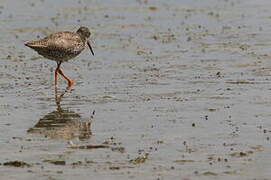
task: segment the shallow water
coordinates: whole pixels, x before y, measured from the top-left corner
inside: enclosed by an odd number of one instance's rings
[[[269,179],[270,173],[271,98],[270,83],[271,70],[270,65],[270,2],[266,0],[255,1],[251,0],[208,0],[204,1],[192,0],[163,0],[95,1],[63,1],[43,0],[37,1],[1,0],[0,5],[0,126],[0,164],[0,174],[2,179],[90,179],[170,179]],[[66,82],[62,79],[57,94],[53,85],[53,73],[56,63],[42,58],[35,52],[24,46],[24,42],[46,36],[51,33],[64,30],[75,31],[80,25],[88,26],[92,33],[94,58],[87,48],[81,55],[62,66],[64,72],[76,81],[76,85],[65,93]],[[14,161],[19,161],[17,168]]]

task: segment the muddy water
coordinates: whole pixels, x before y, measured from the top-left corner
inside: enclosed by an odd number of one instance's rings
[[[145,0],[115,1],[63,1],[44,0],[38,1],[0,0],[0,58],[0,155],[0,171],[1,179],[90,179],[167,179],[270,179],[271,98],[270,37],[270,2],[266,0],[255,1],[251,0],[211,0],[203,1],[191,0],[149,1]],[[46,60],[30,49],[23,46],[25,41],[45,36],[53,32],[64,30],[75,31],[81,25],[88,26],[91,30],[95,58],[86,50],[78,57],[63,65],[64,72],[77,81],[72,90],[65,91],[66,82],[62,80],[56,93],[53,84],[53,71],[56,66],[55,62]]]

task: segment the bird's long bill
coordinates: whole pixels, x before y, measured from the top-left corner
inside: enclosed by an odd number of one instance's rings
[[[87,45],[88,45],[93,56],[94,56],[94,52],[92,48],[89,40],[87,41]]]

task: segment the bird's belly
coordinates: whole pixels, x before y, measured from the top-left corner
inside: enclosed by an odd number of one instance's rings
[[[82,52],[80,51],[66,51],[50,50],[41,50],[43,51],[38,51],[39,54],[48,59],[56,61],[67,61],[77,56]]]

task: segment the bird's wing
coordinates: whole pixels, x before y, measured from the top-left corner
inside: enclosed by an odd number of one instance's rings
[[[82,41],[79,35],[75,33],[69,32],[60,32],[51,35],[43,39],[44,41],[44,43],[40,43],[45,46],[46,46],[46,48],[54,50],[72,49],[73,48],[82,45],[83,42]]]

